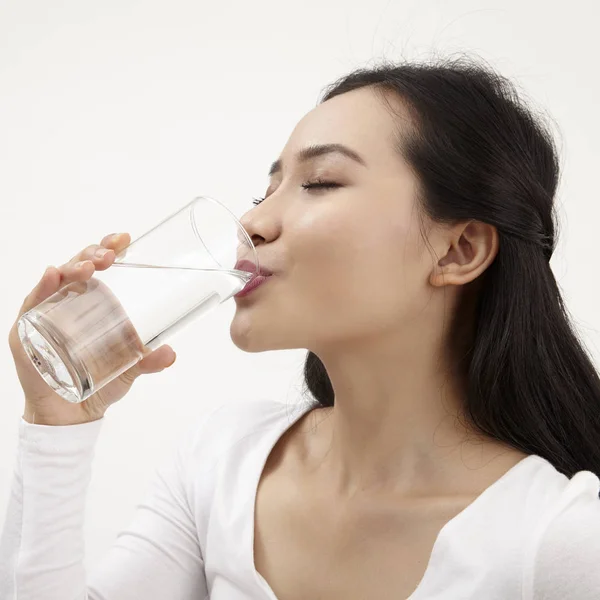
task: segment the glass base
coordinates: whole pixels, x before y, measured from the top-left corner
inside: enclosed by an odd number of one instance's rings
[[[53,390],[57,394],[69,402],[78,403],[83,400],[83,390],[89,389],[90,383],[86,377],[79,377],[75,368],[67,356],[59,350],[61,345],[58,340],[54,339],[52,332],[46,329],[41,321],[36,316],[35,311],[29,311],[19,319],[17,327],[20,340],[29,358],[40,375]]]

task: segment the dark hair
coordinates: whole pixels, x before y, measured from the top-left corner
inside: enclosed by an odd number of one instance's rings
[[[411,112],[410,132],[398,133],[397,152],[412,168],[419,184],[418,203],[420,217],[427,216],[434,223],[452,224],[473,219],[496,227],[500,245],[496,258],[481,276],[466,286],[449,329],[447,351],[463,381],[466,393],[465,413],[476,429],[521,451],[543,457],[568,478],[582,469],[600,475],[600,380],[585,347],[572,326],[549,262],[555,247],[557,225],[554,200],[559,178],[558,154],[548,125],[519,98],[514,84],[482,62],[462,57],[418,63],[383,63],[371,69],[361,68],[328,85],[321,102],[368,85],[386,101],[391,93]],[[334,390],[320,357],[309,351],[304,366],[304,386],[320,406],[334,406]],[[427,241],[421,217],[421,236]]]

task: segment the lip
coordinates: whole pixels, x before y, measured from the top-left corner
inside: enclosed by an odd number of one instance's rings
[[[237,270],[246,271],[251,273],[255,273],[254,277],[246,284],[244,288],[234,295],[234,298],[240,298],[245,297],[266,281],[273,273],[267,268],[260,266],[257,274],[256,271],[256,266],[252,261],[244,259],[237,262],[234,268]]]
[[[257,275],[251,279],[241,291],[234,295],[234,298],[242,298],[253,292],[254,290],[268,280],[271,276]]]
[[[239,270],[248,272],[255,273],[256,269],[256,265],[252,261],[245,259],[238,261],[234,267],[235,270]],[[260,276],[267,277],[273,275],[273,272],[266,268],[267,267],[260,266],[258,272],[255,276]]]

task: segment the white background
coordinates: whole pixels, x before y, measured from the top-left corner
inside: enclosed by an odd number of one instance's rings
[[[80,249],[114,231],[130,231],[134,237],[201,193],[221,199],[240,215],[251,207],[251,197],[265,193],[269,163],[276,159],[298,119],[315,106],[322,87],[355,67],[374,65],[378,59],[426,58],[464,52],[477,54],[517,82],[533,103],[553,116],[562,156],[563,176],[558,200],[562,231],[552,265],[582,338],[597,361],[599,344],[598,275],[598,179],[600,124],[598,113],[600,47],[596,35],[600,10],[595,0],[562,2],[515,0],[478,1],[308,0],[289,2],[271,0],[165,1],[0,0],[0,250],[2,259],[0,321],[4,341],[0,346],[0,519],[8,498],[23,398],[5,338],[24,297],[36,283],[47,265],[59,265]],[[138,380],[130,394],[108,411],[98,444],[88,501],[87,564],[93,564],[130,519],[156,464],[190,425],[210,408],[237,398],[274,397],[294,402],[301,393],[302,350],[247,355],[233,346],[227,329],[235,306],[231,301],[171,341],[179,356],[173,369]]]

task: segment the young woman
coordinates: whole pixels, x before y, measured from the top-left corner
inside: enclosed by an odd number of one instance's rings
[[[72,406],[53,394],[30,365],[12,328],[10,343],[25,399],[12,494],[0,545],[1,599],[178,600],[333,600],[598,599],[600,593],[600,381],[570,322],[549,263],[556,242],[554,200],[559,174],[557,151],[547,127],[519,98],[509,80],[470,60],[383,65],[351,73],[328,87],[322,101],[298,123],[270,172],[269,189],[241,221],[253,239],[268,279],[248,295],[238,298],[230,335],[238,347],[248,352],[307,347],[305,378],[312,401],[292,407],[280,401],[241,401],[209,413],[181,444],[172,463],[158,471],[146,498],[101,564],[86,574],[83,568],[83,518],[93,450],[107,408],[125,394],[137,376],[167,368],[176,355],[165,345],[84,403]],[[107,269],[129,237],[125,233],[86,248],[59,268],[50,268],[23,303],[24,312],[69,282],[89,279],[95,270]]]

